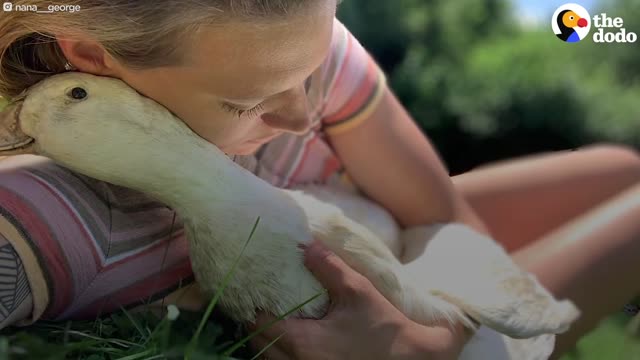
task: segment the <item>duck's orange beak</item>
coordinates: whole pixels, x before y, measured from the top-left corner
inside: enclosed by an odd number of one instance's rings
[[[22,105],[22,102],[18,102],[10,105],[2,111],[0,113],[0,156],[22,154],[35,154],[33,147],[34,139],[28,136],[21,130],[19,116]]]

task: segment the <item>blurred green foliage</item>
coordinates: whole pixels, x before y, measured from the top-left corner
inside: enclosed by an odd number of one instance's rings
[[[485,162],[544,151],[574,148],[596,142],[609,141],[640,147],[640,49],[637,44],[595,44],[589,39],[572,44],[562,42],[554,35],[548,21],[539,28],[523,28],[509,0],[406,0],[386,1],[346,0],[340,5],[338,17],[371,53],[387,74],[392,88],[436,146],[453,174],[463,172]],[[640,34],[640,0],[611,0],[599,6],[612,16],[623,16],[627,30]],[[590,9],[593,16],[600,9]]]

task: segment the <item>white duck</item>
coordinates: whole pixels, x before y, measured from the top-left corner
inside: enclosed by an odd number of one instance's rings
[[[230,317],[240,322],[253,320],[257,308],[281,315],[321,292],[322,287],[304,266],[298,243],[308,243],[314,238],[322,241],[355,269],[368,278],[387,299],[414,321],[429,325],[444,319],[463,322],[473,329],[477,323],[484,325],[463,351],[462,359],[546,359],[553,346],[554,334],[564,332],[580,313],[570,301],[556,301],[532,276],[517,267],[503,249],[489,238],[476,234],[460,224],[446,224],[413,228],[400,235],[412,238],[411,249],[404,249],[405,259],[424,252],[417,260],[404,264],[393,254],[400,255],[401,241],[392,229],[385,241],[353,219],[360,209],[374,209],[384,219],[384,211],[363,199],[340,194],[320,187],[300,190],[285,190],[274,187],[237,165],[213,145],[198,136],[164,107],[138,93],[119,80],[79,73],[65,73],[50,77],[34,86],[18,99],[12,113],[6,112],[0,125],[0,154],[30,153],[49,157],[63,166],[91,177],[143,192],[174,208],[184,221],[194,273],[203,290],[211,296],[241,251],[257,218],[260,222],[237,267],[232,281],[224,291],[219,305]],[[319,317],[323,315],[328,298],[321,296],[300,309],[298,316]],[[353,218],[346,216],[339,206],[318,199],[326,199],[343,207]]]

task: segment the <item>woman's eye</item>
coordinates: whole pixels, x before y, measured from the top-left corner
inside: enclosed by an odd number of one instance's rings
[[[225,111],[232,113],[237,117],[239,118],[243,116],[244,115],[250,117],[252,117],[258,115],[263,109],[263,108],[262,104],[258,104],[258,105],[250,109],[246,110],[242,110],[232,106],[226,103],[222,103],[222,106]]]
[[[87,93],[86,90],[81,87],[74,87],[69,93],[68,95],[74,99],[79,100],[83,99],[87,97]]]

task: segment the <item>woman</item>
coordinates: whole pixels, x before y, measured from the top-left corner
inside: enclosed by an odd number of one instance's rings
[[[575,152],[552,154],[484,168],[451,179],[436,152],[391,91],[376,63],[335,17],[336,0],[231,0],[142,2],[85,0],[72,2],[82,8],[74,13],[11,12],[0,17],[0,92],[12,96],[49,75],[70,70],[115,77],[170,109],[203,138],[213,143],[257,175],[281,188],[315,181],[358,191],[387,208],[403,226],[455,221],[492,236],[511,252],[518,263],[535,274],[556,297],[572,299],[585,314],[570,332],[558,338],[557,354],[568,349],[603,316],[619,309],[636,293],[635,285],[619,280],[629,272],[637,271],[640,246],[631,241],[640,235],[640,224],[631,220],[640,216],[640,157],[631,150],[616,146],[598,146]],[[13,299],[2,324],[26,324],[41,318],[87,317],[171,293],[168,300],[180,298],[182,306],[202,306],[196,286],[173,291],[191,277],[183,233],[172,212],[141,195],[75,174],[40,159],[24,157],[0,161],[0,226],[7,263],[16,270],[6,276],[23,285],[7,289]],[[387,351],[374,353],[381,358],[454,358],[467,339],[459,329],[421,327],[400,315],[366,282],[326,253],[310,265],[334,295],[333,311],[323,321],[284,323],[253,343],[258,347],[293,327],[266,355],[271,358],[368,358],[376,343]],[[48,1],[29,1],[45,9]],[[353,346],[360,337],[367,341],[365,346]],[[309,255],[317,259],[317,247]]]

